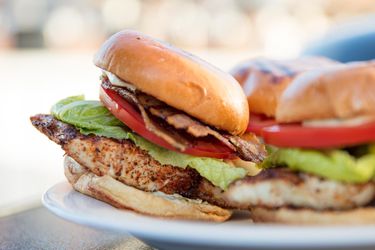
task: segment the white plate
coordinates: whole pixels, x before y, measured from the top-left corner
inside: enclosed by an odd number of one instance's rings
[[[253,225],[247,217],[240,216],[236,219],[221,224],[175,220],[169,220],[144,216],[128,211],[116,209],[109,205],[74,191],[68,183],[64,182],[51,187],[43,196],[42,201],[46,207],[58,216],[77,223],[97,228],[112,230],[118,232],[130,233],[152,246],[162,249],[213,249],[248,249],[271,248],[350,248],[354,249],[375,247],[375,226],[341,227],[315,227],[285,226],[266,224]]]

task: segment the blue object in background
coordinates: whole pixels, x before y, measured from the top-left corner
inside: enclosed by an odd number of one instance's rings
[[[343,62],[370,60],[375,59],[375,16],[372,15],[348,22],[339,26],[335,27],[327,32],[325,36],[317,41],[309,45],[302,53],[302,55],[316,55],[323,56]]]

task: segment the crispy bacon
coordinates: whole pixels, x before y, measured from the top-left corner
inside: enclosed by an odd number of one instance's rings
[[[138,107],[138,108],[145,123],[146,128],[176,148],[183,151],[190,144],[188,140],[179,134],[174,131],[169,131],[153,120],[149,116],[145,109],[145,107],[140,103],[138,98],[132,90],[113,86],[108,82],[104,79],[102,86],[107,89],[112,89],[120,95],[126,100],[130,103]]]
[[[213,136],[234,151],[237,149],[229,142],[230,141],[221,135],[221,134],[207,126],[202,124],[196,120],[193,119],[187,115],[182,113],[176,113],[173,109],[166,107],[151,107],[149,110],[151,114],[156,116],[162,119],[168,123],[168,124],[173,126],[174,128],[184,130],[191,135],[195,137],[205,137],[210,135]]]
[[[234,151],[237,152],[241,159],[251,161],[258,159],[254,161],[262,161],[264,154],[262,154],[264,150],[255,135],[251,133],[246,133],[242,138],[237,136],[229,135],[223,135],[208,126],[203,124],[187,115],[183,113],[177,113],[175,110],[168,107],[151,107],[149,110],[151,114],[156,116],[162,119],[175,128],[184,130],[191,135],[195,137],[203,137],[211,135],[227,146]]]

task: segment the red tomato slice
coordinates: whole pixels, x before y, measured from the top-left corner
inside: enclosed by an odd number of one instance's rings
[[[272,118],[270,118],[264,115],[260,114],[251,113],[250,116],[250,121],[248,125],[247,130],[248,132],[252,132],[257,135],[261,136],[261,134],[262,128],[273,125],[275,125],[278,123]]]
[[[321,148],[330,148],[354,145],[375,141],[375,122],[353,127],[304,127],[299,124],[295,124],[287,125],[285,124],[269,126],[262,129],[262,136],[265,142],[269,144],[281,147]]]
[[[340,147],[353,145],[375,141],[375,122],[364,124],[359,126],[347,127],[303,127],[300,123],[286,124],[278,124],[274,119],[268,118],[262,115],[251,114],[248,128],[248,132],[252,132],[262,137],[265,143],[280,147],[289,147],[312,148],[318,149]]]
[[[123,98],[113,91],[112,90],[104,89],[101,86],[100,91],[100,99],[104,105],[108,108],[111,113],[120,120],[131,129],[135,132],[140,135],[144,138],[160,146],[178,152],[178,150],[164,140],[148,130],[145,126],[145,124],[141,115],[136,108],[135,108]],[[215,143],[201,139],[197,139],[194,146],[189,147],[182,153],[203,157],[219,158],[221,159],[234,158],[235,156],[234,152],[229,148],[220,142],[215,142]]]

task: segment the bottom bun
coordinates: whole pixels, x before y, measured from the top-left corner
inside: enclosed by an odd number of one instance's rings
[[[337,225],[341,224],[352,225],[375,224],[375,207],[366,207],[364,208],[358,208],[350,210],[340,211],[319,211],[308,209],[300,209],[282,208],[278,209],[256,208],[251,209],[251,215],[254,222],[290,224],[331,225]]]
[[[85,168],[69,157],[65,157],[64,164],[65,174],[68,180],[72,185],[75,190],[99,200],[103,201],[115,207],[123,209],[129,209],[139,213],[154,216],[196,220],[205,220],[221,222],[227,220],[231,215],[231,211],[210,204],[202,201],[189,199],[176,194],[170,195],[160,192],[146,192],[124,184],[107,175],[101,176],[97,176]]]

